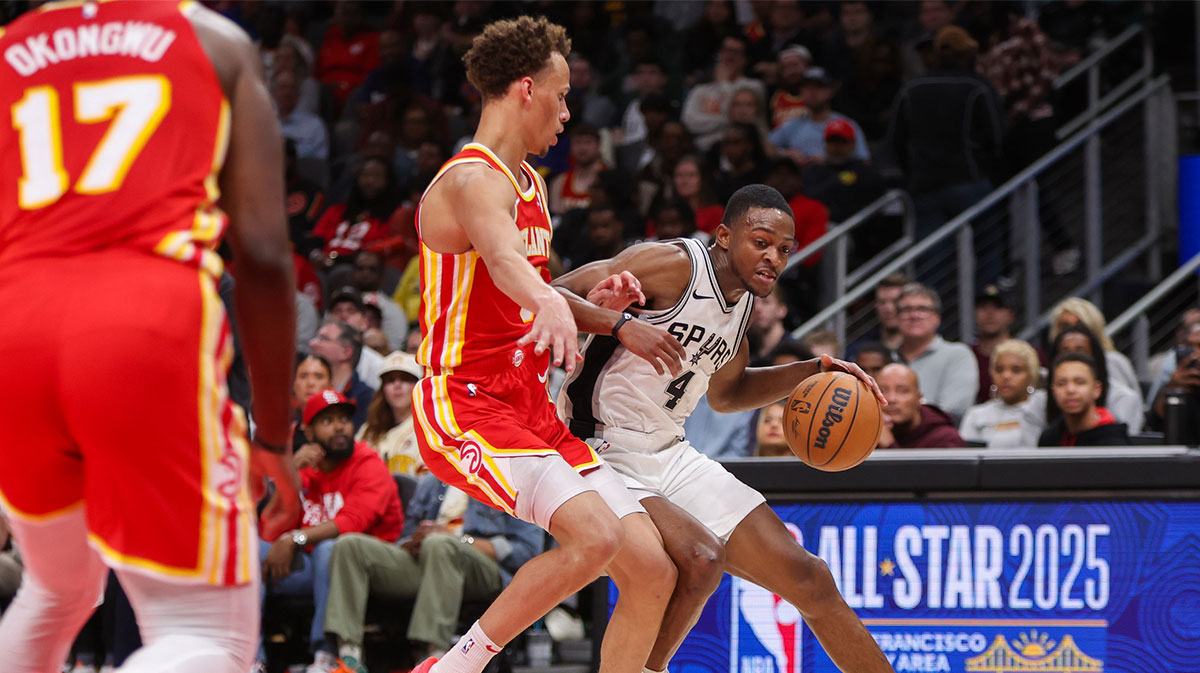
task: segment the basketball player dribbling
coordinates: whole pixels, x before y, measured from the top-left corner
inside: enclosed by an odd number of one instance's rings
[[[294,343],[292,266],[282,201],[281,140],[252,43],[236,25],[194,3],[67,2],[42,5],[0,31],[0,106],[8,122],[0,126],[0,360],[13,384],[0,391],[0,422],[7,431],[0,449],[0,500],[10,519],[25,565],[21,589],[0,623],[0,658],[8,670],[37,673],[59,670],[77,633],[101,598],[108,565],[116,571],[133,605],[144,644],[120,669],[132,672],[241,673],[251,666],[259,619],[255,513],[246,472],[274,477],[278,488],[263,520],[265,536],[276,536],[299,515],[298,481],[290,455],[288,390]],[[237,262],[236,308],[253,387],[257,440],[248,446],[244,414],[229,399],[225,378],[232,354],[228,322],[216,289],[223,264],[214,251],[227,225]]]
[[[705,392],[714,411],[729,412],[760,408],[787,396],[800,381],[822,370],[848,371],[868,384],[882,404],[886,404],[875,382],[854,364],[827,357],[772,367],[750,368],[746,332],[754,297],[770,294],[795,243],[793,215],[785,199],[771,187],[752,184],[735,192],[709,248],[692,239],[634,245],[611,259],[590,263],[555,280],[554,284],[609,308],[624,310],[632,301],[611,288],[611,276],[630,274],[638,280],[645,300],[636,320],[666,327],[687,351],[682,371],[663,374],[648,366],[613,339],[596,335],[585,347],[584,357],[560,392],[559,411],[574,434],[587,440],[625,480],[660,529],[667,551],[678,566],[679,581],[646,669],[663,672],[726,570],[781,596],[796,607],[842,672],[869,673],[893,670],[872,637],[841,597],[825,563],[802,548],[758,492],[739,481],[721,465],[696,451],[684,438],[683,424]]]
[[[417,355],[427,374],[413,390],[413,410],[422,457],[433,474],[479,501],[547,529],[561,545],[527,562],[485,613],[440,660],[428,658],[415,669],[417,673],[479,673],[495,653],[553,607],[607,571],[622,592],[602,644],[600,671],[637,673],[644,667],[677,576],[651,521],[617,475],[561,423],[544,385],[551,361],[572,370],[577,359],[575,311],[584,330],[620,333],[623,344],[658,368],[679,370],[681,348],[663,329],[646,324],[626,325],[620,313],[576,299],[572,304],[547,283],[551,232],[546,185],[523,159],[530,153],[544,154],[570,117],[567,109],[569,40],[562,28],[543,19],[522,18],[488,25],[464,58],[469,80],[483,94],[483,109],[475,139],[442,167],[420,202],[416,221],[421,243],[422,343]],[[598,281],[611,294],[630,292],[626,279]]]

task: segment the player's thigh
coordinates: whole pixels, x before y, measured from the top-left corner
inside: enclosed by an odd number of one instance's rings
[[[85,481],[89,528],[103,555],[117,566],[129,566],[179,579],[217,584],[249,583],[256,569],[254,510],[246,486],[248,453],[244,416],[228,398],[224,375],[233,353],[226,318],[212,278],[173,262],[128,261],[129,269],[98,269],[95,281],[100,296],[107,296],[132,274],[144,274],[136,302],[102,304],[80,311],[71,324],[88,334],[63,351],[63,368],[82,374],[62,387],[62,402],[70,432],[80,448],[87,467]]]
[[[671,449],[672,458],[662,478],[662,493],[667,499],[692,515],[719,538],[727,540],[741,521],[766,500],[760,493],[740,481],[718,462],[701,454],[685,442]]]

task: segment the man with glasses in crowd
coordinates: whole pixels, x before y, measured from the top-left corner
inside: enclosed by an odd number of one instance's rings
[[[902,341],[894,352],[895,359],[907,365],[918,377],[925,402],[937,406],[952,416],[956,425],[976,397],[979,385],[979,373],[974,354],[968,345],[943,339],[937,332],[941,322],[942,305],[937,292],[931,287],[918,283],[910,283],[901,290],[895,304]]]

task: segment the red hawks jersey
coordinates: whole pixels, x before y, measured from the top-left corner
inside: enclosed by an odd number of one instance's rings
[[[420,320],[423,338],[417,357],[419,363],[431,368],[433,375],[453,373],[454,368],[479,362],[501,353],[509,353],[515,358],[524,359],[524,354],[517,356],[515,342],[529,330],[533,316],[497,288],[480,255],[473,249],[457,254],[436,253],[427,247],[422,238],[420,248],[421,299]],[[528,259],[547,283],[551,278],[547,267],[552,233],[546,186],[536,172],[524,161],[520,167],[531,186],[523,191],[517,178],[493,152],[481,144],[470,143],[442,166],[429,188],[453,167],[469,163],[483,163],[504,174],[512,183],[516,192],[514,207],[516,225],[525,238]],[[421,209],[418,205],[416,222],[419,236],[421,224]]]
[[[213,251],[227,221],[215,205],[218,195],[217,176],[225,157],[230,115],[218,78],[186,16],[197,7],[190,2],[48,2],[0,31],[0,107],[6,122],[0,128],[0,268],[28,259],[69,256],[115,248],[141,250],[200,266],[219,276],[221,265]]]

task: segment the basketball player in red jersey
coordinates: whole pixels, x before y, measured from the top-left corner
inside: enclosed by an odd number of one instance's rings
[[[294,347],[293,283],[282,200],[281,141],[252,43],[234,24],[192,3],[68,2],[42,5],[0,31],[0,107],[7,122],[0,127],[0,359],[15,385],[0,393],[0,421],[9,432],[0,449],[0,500],[10,518],[26,567],[18,596],[0,623],[0,658],[9,670],[45,673],[59,668],[77,632],[102,596],[106,565],[115,568],[135,610],[145,646],[126,662],[121,671],[243,672],[251,665],[259,618],[255,516],[246,472],[274,477],[278,488],[264,520],[265,536],[274,537],[299,515],[298,485],[289,446],[288,384]],[[245,415],[229,401],[225,377],[232,353],[228,322],[215,287],[223,265],[214,250],[228,223],[238,271],[236,305],[253,386],[257,441],[247,445]]]
[[[570,116],[567,109],[569,40],[561,26],[525,17],[488,25],[465,57],[468,79],[483,93],[484,105],[475,140],[443,166],[421,200],[416,219],[421,242],[422,343],[417,356],[428,374],[415,387],[413,408],[422,456],[433,474],[484,503],[546,528],[562,545],[527,562],[484,615],[441,660],[427,659],[415,670],[419,673],[480,673],[493,654],[565,598],[607,570],[622,593],[602,644],[601,671],[641,672],[674,584],[675,572],[646,513],[588,445],[570,435],[547,396],[545,382],[550,360],[573,370],[577,356],[576,324],[565,297],[549,286],[548,258],[551,232],[546,185],[522,159],[530,153],[545,154]],[[628,348],[663,370],[680,368],[679,343],[659,327],[629,323],[620,313],[576,301],[582,329],[616,334]]]

